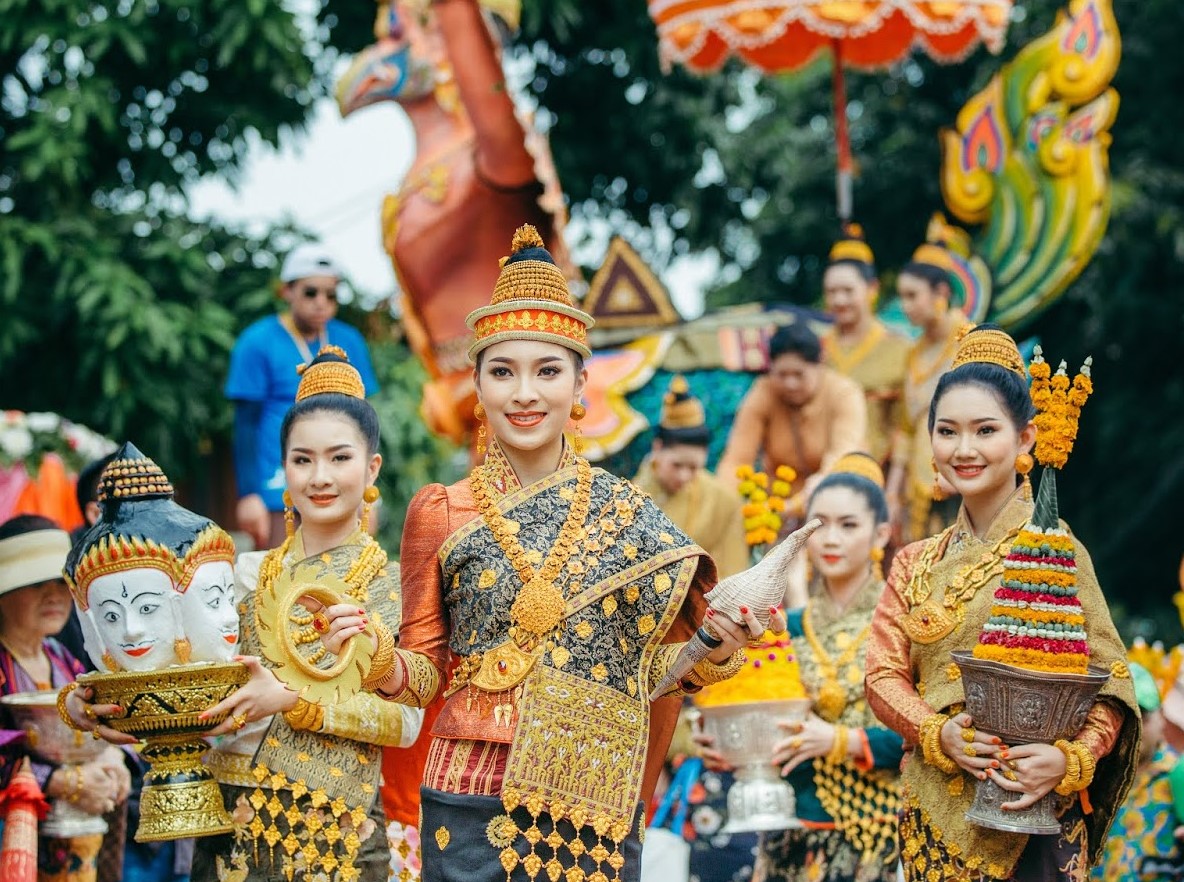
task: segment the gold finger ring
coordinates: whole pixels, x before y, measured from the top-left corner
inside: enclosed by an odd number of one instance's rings
[[[802,737],[795,737],[790,740],[789,745],[792,750],[796,752],[801,749],[802,745]]]
[[[235,730],[241,730],[247,723],[247,713],[241,713],[232,717],[232,725]]]
[[[101,736],[97,728],[91,731],[92,738],[95,740],[100,740]]]
[[[94,709],[94,705],[83,705],[83,713],[86,718],[93,721],[97,719],[97,715]]]
[[[1003,774],[1006,780],[1014,782],[1018,782],[1018,777],[1014,772],[1009,770],[1005,770]]]
[[[330,621],[323,611],[319,611],[313,614],[312,621],[312,626],[315,632],[323,634],[328,632],[330,625]]]
[[[974,742],[976,735],[976,730],[972,727],[964,727],[961,734],[963,740],[968,743]]]
[[[972,744],[966,744],[963,749],[965,755],[972,758],[977,757],[977,752],[975,748]]]

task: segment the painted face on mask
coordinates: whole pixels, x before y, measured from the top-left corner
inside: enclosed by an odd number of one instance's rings
[[[235,605],[233,566],[227,561],[211,561],[198,567],[191,581],[180,597],[180,608],[185,635],[190,641],[191,662],[227,662],[238,652],[239,620]]]
[[[88,588],[88,611],[81,617],[87,652],[101,669],[114,665],[117,670],[148,671],[179,663],[176,653],[176,644],[184,635],[181,629],[177,597],[172,578],[159,568],[143,567],[98,576]]]

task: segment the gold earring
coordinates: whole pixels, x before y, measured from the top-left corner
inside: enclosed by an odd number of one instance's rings
[[[179,663],[183,665],[188,664],[191,658],[191,642],[186,638],[183,637],[174,639],[174,650]]]
[[[376,486],[370,485],[365,488],[363,492],[363,502],[362,511],[359,523],[362,532],[369,533],[369,516],[372,506],[380,498],[380,492]]]
[[[885,555],[885,550],[881,547],[872,547],[870,554],[870,558],[872,562],[872,571],[874,576],[878,581],[882,581],[884,577],[882,565]]]
[[[486,431],[485,421],[487,417],[487,413],[482,403],[478,402],[473,409],[474,416],[479,422],[477,434],[477,443],[476,447],[478,456],[485,456],[487,449],[486,440],[487,436]]]
[[[573,449],[576,454],[581,454],[584,449],[584,441],[579,423],[587,414],[587,409],[582,403],[577,402],[572,405],[569,415],[574,424],[571,441]]]
[[[948,300],[940,298],[935,303],[935,312],[939,317],[943,316],[947,313],[949,305]]]
[[[931,458],[931,466],[934,472],[934,476],[933,485],[931,491],[931,498],[935,501],[942,501],[946,499],[947,495],[941,486],[939,478],[940,474],[937,467],[935,458]]]
[[[109,650],[105,650],[102,655],[102,662],[109,672],[115,672],[121,670],[113,655]]]
[[[577,402],[571,406],[570,417],[572,420],[577,422],[583,419],[587,413],[587,408],[581,403]]]
[[[1015,471],[1022,476],[1022,493],[1024,500],[1032,501],[1032,488],[1029,474],[1034,467],[1035,463],[1033,458],[1030,454],[1022,453],[1016,457],[1015,464]]]
[[[285,534],[288,539],[293,538],[295,531],[295,515],[292,498],[289,491],[285,490],[282,496],[282,500],[285,507],[283,516],[285,525]]]

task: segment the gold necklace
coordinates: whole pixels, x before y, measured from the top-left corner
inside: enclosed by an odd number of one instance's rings
[[[386,554],[376,540],[365,532],[361,532],[360,544],[363,549],[342,580],[349,586],[348,595],[359,603],[367,602],[369,585],[388,561]],[[262,562],[256,592],[255,614],[257,626],[264,626],[259,617],[260,604],[257,599],[266,591],[270,590],[284,569],[283,561],[292,547],[294,537],[288,537],[279,547],[269,551]],[[313,615],[304,612],[290,616],[293,623],[303,627],[293,638],[296,645],[306,645],[319,640],[321,635],[312,627]],[[325,650],[322,646],[307,660],[314,664],[324,657]]]
[[[911,347],[908,355],[907,366],[909,380],[913,387],[918,387],[932,376],[948,362],[952,361],[952,357],[960,340],[960,328],[954,328],[948,337],[939,353],[933,361],[922,369],[918,370],[917,363],[920,359],[922,341],[920,340]]]
[[[979,589],[1002,574],[1002,563],[1021,527],[1011,529],[989,552],[983,552],[977,560],[963,568],[950,582],[943,598],[943,606],[961,621],[964,617],[963,606]],[[948,528],[931,542],[918,559],[905,593],[906,600],[914,607],[929,601],[933,591],[930,581],[931,570],[938,557],[946,549],[950,537],[957,528],[956,524]]]
[[[823,337],[823,343],[827,353],[827,359],[833,368],[845,375],[849,375],[852,369],[862,361],[886,335],[886,331],[883,325],[877,322],[873,324],[869,330],[859,342],[847,353],[840,350],[836,331],[832,330]]]
[[[828,722],[835,723],[840,717],[848,704],[846,690],[838,681],[838,672],[848,667],[854,660],[859,649],[870,633],[871,627],[870,623],[860,632],[838,659],[833,659],[823,646],[814,629],[810,615],[811,609],[808,605],[802,616],[803,632],[814,654],[822,680],[815,703],[819,716]]]
[[[564,596],[554,582],[574,551],[590,507],[592,468],[586,459],[576,457],[577,480],[576,489],[567,517],[553,546],[539,570],[535,571],[528,559],[528,553],[516,537],[517,529],[497,508],[490,491],[486,464],[473,469],[470,481],[477,507],[500,547],[515,569],[522,585],[510,609],[511,627],[509,636],[524,648],[531,646],[557,626],[563,618],[565,603]]]

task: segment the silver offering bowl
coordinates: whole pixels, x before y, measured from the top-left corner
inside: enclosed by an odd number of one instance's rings
[[[771,761],[774,745],[787,736],[778,726],[779,722],[804,722],[812,705],[811,700],[804,698],[746,703],[701,708],[704,732],[714,739],[715,747],[735,770],[735,781],[727,793],[728,822],[721,832],[731,833],[772,831],[798,828],[803,826],[796,816],[796,801],[793,789],[782,777]]]
[[[972,718],[976,727],[997,736],[1010,746],[1035,743],[1051,744],[1060,739],[1071,739],[1080,730],[1100,690],[1110,677],[1110,671],[1091,665],[1084,675],[1032,671],[997,662],[976,659],[970,651],[955,651],[950,654],[961,669],[966,700],[965,710]],[[1051,792],[1026,810],[1002,810],[1000,804],[1017,800],[1018,795],[1002,789],[989,778],[976,782],[974,802],[965,817],[974,824],[991,829],[1034,835],[1060,834],[1061,826],[1056,816],[1057,801],[1062,798]]]
[[[110,746],[86,733],[69,728],[61,719],[56,708],[57,691],[38,691],[3,696],[0,700],[17,727],[24,731],[29,749],[38,759],[59,765],[88,763],[96,759]],[[50,812],[39,825],[40,833],[48,837],[65,839],[106,833],[109,827],[101,815],[88,814],[64,798],[50,799]]]

